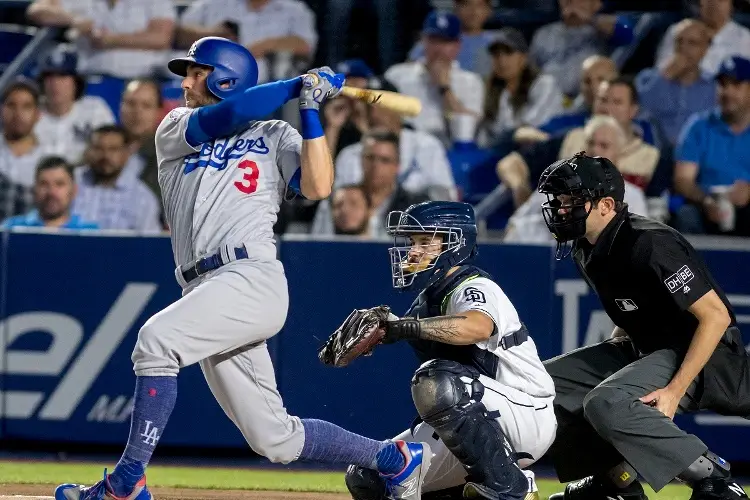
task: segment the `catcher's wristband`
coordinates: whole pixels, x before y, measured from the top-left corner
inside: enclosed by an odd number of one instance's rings
[[[388,321],[386,324],[386,334],[383,341],[387,343],[403,340],[417,340],[421,338],[421,324],[419,320],[411,318],[406,318],[393,321]]]

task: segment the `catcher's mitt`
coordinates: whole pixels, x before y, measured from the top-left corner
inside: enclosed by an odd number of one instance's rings
[[[346,366],[357,357],[371,355],[374,348],[382,339],[385,334],[385,326],[390,317],[396,317],[390,314],[390,308],[386,306],[380,306],[367,309],[355,309],[319,350],[318,357],[325,364],[340,367]]]

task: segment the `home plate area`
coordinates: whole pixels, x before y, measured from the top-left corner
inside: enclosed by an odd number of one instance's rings
[[[317,493],[278,491],[219,490],[168,488],[153,488],[152,492],[155,500],[299,500],[339,500],[350,499],[350,495],[327,493]],[[4,484],[0,486],[0,500],[54,500],[50,493],[54,491],[55,485],[37,485],[21,484],[17,485]]]

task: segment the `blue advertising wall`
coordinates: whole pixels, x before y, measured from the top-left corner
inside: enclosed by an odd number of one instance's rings
[[[118,444],[127,438],[134,375],[130,358],[139,327],[153,314],[179,298],[179,288],[174,279],[171,248],[168,238],[28,234],[0,232],[0,438]],[[371,357],[360,359],[344,370],[323,366],[316,358],[316,350],[352,309],[388,303],[398,314],[407,308],[414,295],[397,293],[391,288],[387,243],[284,240],[279,247],[289,283],[290,311],[283,331],[268,342],[276,366],[278,386],[289,411],[300,416],[326,419],[374,438],[389,437],[408,427],[415,415],[409,392],[409,380],[418,363],[406,345],[380,346]],[[532,334],[543,359],[608,336],[613,326],[569,260],[556,262],[552,247],[485,244],[480,247],[479,264],[494,276],[516,306]],[[190,366],[179,375],[180,394],[169,425],[161,439],[161,444],[191,447],[245,447],[243,439],[214,400],[197,366]],[[750,344],[750,244],[731,249],[702,249],[708,264],[734,304],[746,341]],[[745,443],[750,442],[750,421],[702,414],[677,418],[680,425],[698,434],[713,450],[732,460],[750,460]],[[194,432],[197,427],[211,432]]]

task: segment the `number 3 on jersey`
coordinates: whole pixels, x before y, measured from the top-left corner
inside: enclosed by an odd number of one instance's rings
[[[234,182],[234,184],[240,192],[247,194],[251,194],[255,192],[258,186],[259,170],[256,162],[249,160],[243,160],[238,164],[238,168],[243,170],[242,180]]]

